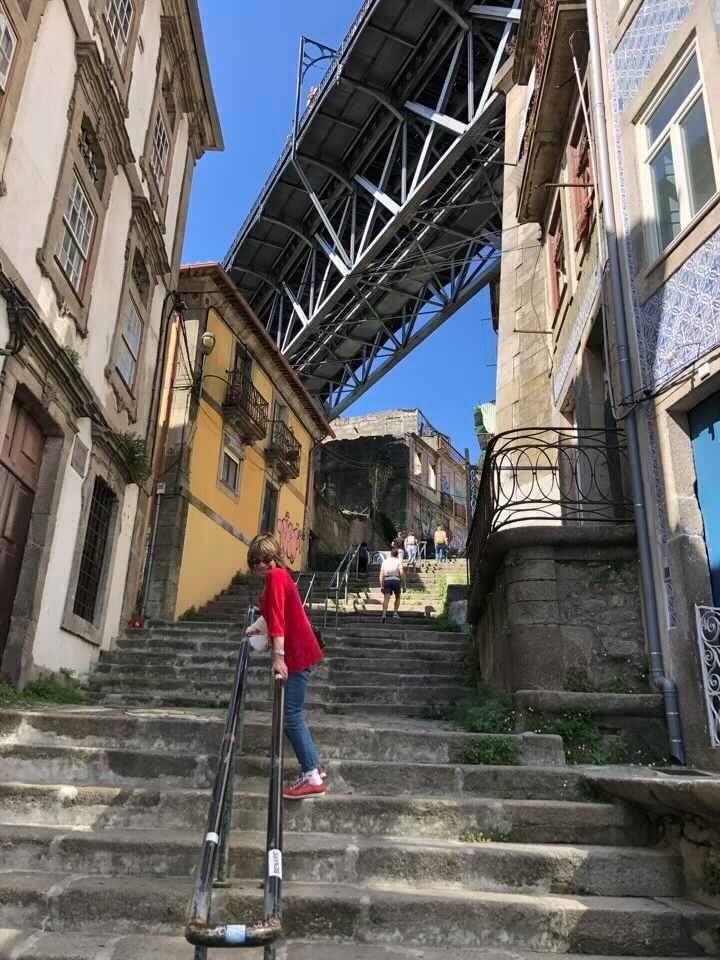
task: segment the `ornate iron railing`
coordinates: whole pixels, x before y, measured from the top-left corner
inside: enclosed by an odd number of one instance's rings
[[[623,436],[619,431],[561,428],[540,428],[504,432],[493,437],[487,448],[467,548],[471,576],[478,569],[492,534],[511,525],[624,524],[633,522],[632,502],[627,493],[627,454]]]
[[[274,420],[272,425],[271,446],[278,455],[287,463],[293,465],[297,465],[300,455],[301,447],[300,443],[287,425],[281,420]]]
[[[697,638],[699,649],[710,739],[711,746],[720,747],[720,607],[696,606]]]
[[[237,410],[249,419],[262,436],[266,435],[269,415],[269,403],[245,376],[234,373],[231,377],[225,399],[225,407]]]

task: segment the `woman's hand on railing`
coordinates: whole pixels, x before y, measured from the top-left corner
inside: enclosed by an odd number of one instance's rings
[[[286,682],[288,678],[288,670],[287,665],[283,656],[274,655],[272,661],[272,673],[274,678],[279,678]]]

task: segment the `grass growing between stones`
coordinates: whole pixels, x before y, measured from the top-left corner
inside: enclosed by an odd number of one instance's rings
[[[461,757],[462,762],[466,764],[495,766],[500,765],[514,765],[518,763],[519,757],[519,747],[511,738],[499,738],[489,740],[483,740],[464,746]]]
[[[0,708],[8,708],[38,706],[48,704],[82,704],[88,702],[88,694],[80,685],[78,681],[71,677],[66,677],[61,680],[50,677],[43,679],[37,680],[20,691],[7,682],[0,682]]]
[[[480,831],[467,830],[461,833],[459,837],[459,841],[465,843],[479,843],[502,842],[508,842],[511,837],[510,832],[498,830],[487,833]]]
[[[613,737],[611,741],[604,737],[591,714],[583,711],[567,712],[551,716],[538,715],[532,726],[532,732],[544,734],[554,734],[562,737],[567,761],[570,764],[609,765],[629,763],[629,749],[625,740],[622,736]]]
[[[484,688],[479,691],[477,702],[464,705],[456,710],[455,720],[462,728],[471,733],[486,733],[493,734],[513,732],[515,727],[515,716],[511,696]]]
[[[703,885],[706,892],[712,896],[720,896],[720,850],[709,850],[705,858],[703,873]]]
[[[571,670],[566,674],[563,684],[563,690],[570,692],[600,693],[617,694],[631,694],[637,692],[637,685],[633,678],[617,674],[598,685],[592,680],[586,671],[578,670]],[[638,676],[638,682],[642,682],[646,678]]]

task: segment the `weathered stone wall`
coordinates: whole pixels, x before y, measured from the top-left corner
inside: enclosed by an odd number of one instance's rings
[[[628,689],[643,690],[646,665],[639,596],[637,563],[634,546],[570,545],[554,544],[510,548],[496,569],[475,629],[483,681],[506,690],[565,688],[572,673],[584,672],[599,690],[610,688],[621,678]]]
[[[397,529],[405,529],[407,524],[409,487],[409,450],[405,441],[389,436],[359,437],[352,440],[338,440],[323,444],[317,449],[315,475],[315,490],[330,504],[340,509],[361,513],[367,511],[373,504],[372,478],[376,465],[389,468],[378,487],[376,509],[388,517]]]
[[[412,433],[419,433],[420,411],[416,408],[411,410],[398,409],[371,413],[366,415],[343,418],[338,418],[333,421],[333,431],[338,440],[354,440],[359,437],[382,436],[392,436],[400,438]]]
[[[350,544],[356,544],[365,541],[373,548],[373,535],[369,521],[347,516],[335,506],[331,504],[316,491],[314,499],[314,515],[312,532],[313,544],[308,562],[309,568],[315,569],[317,564],[329,556],[342,556]]]

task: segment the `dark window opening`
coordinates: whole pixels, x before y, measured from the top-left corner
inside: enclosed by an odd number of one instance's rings
[[[107,484],[98,476],[95,481],[89,514],[74,603],[74,613],[88,622],[94,623],[98,597],[106,560],[113,511],[116,501],[114,494]]]
[[[260,533],[274,533],[277,516],[278,494],[278,489],[273,486],[269,483],[266,483],[262,517]]]

